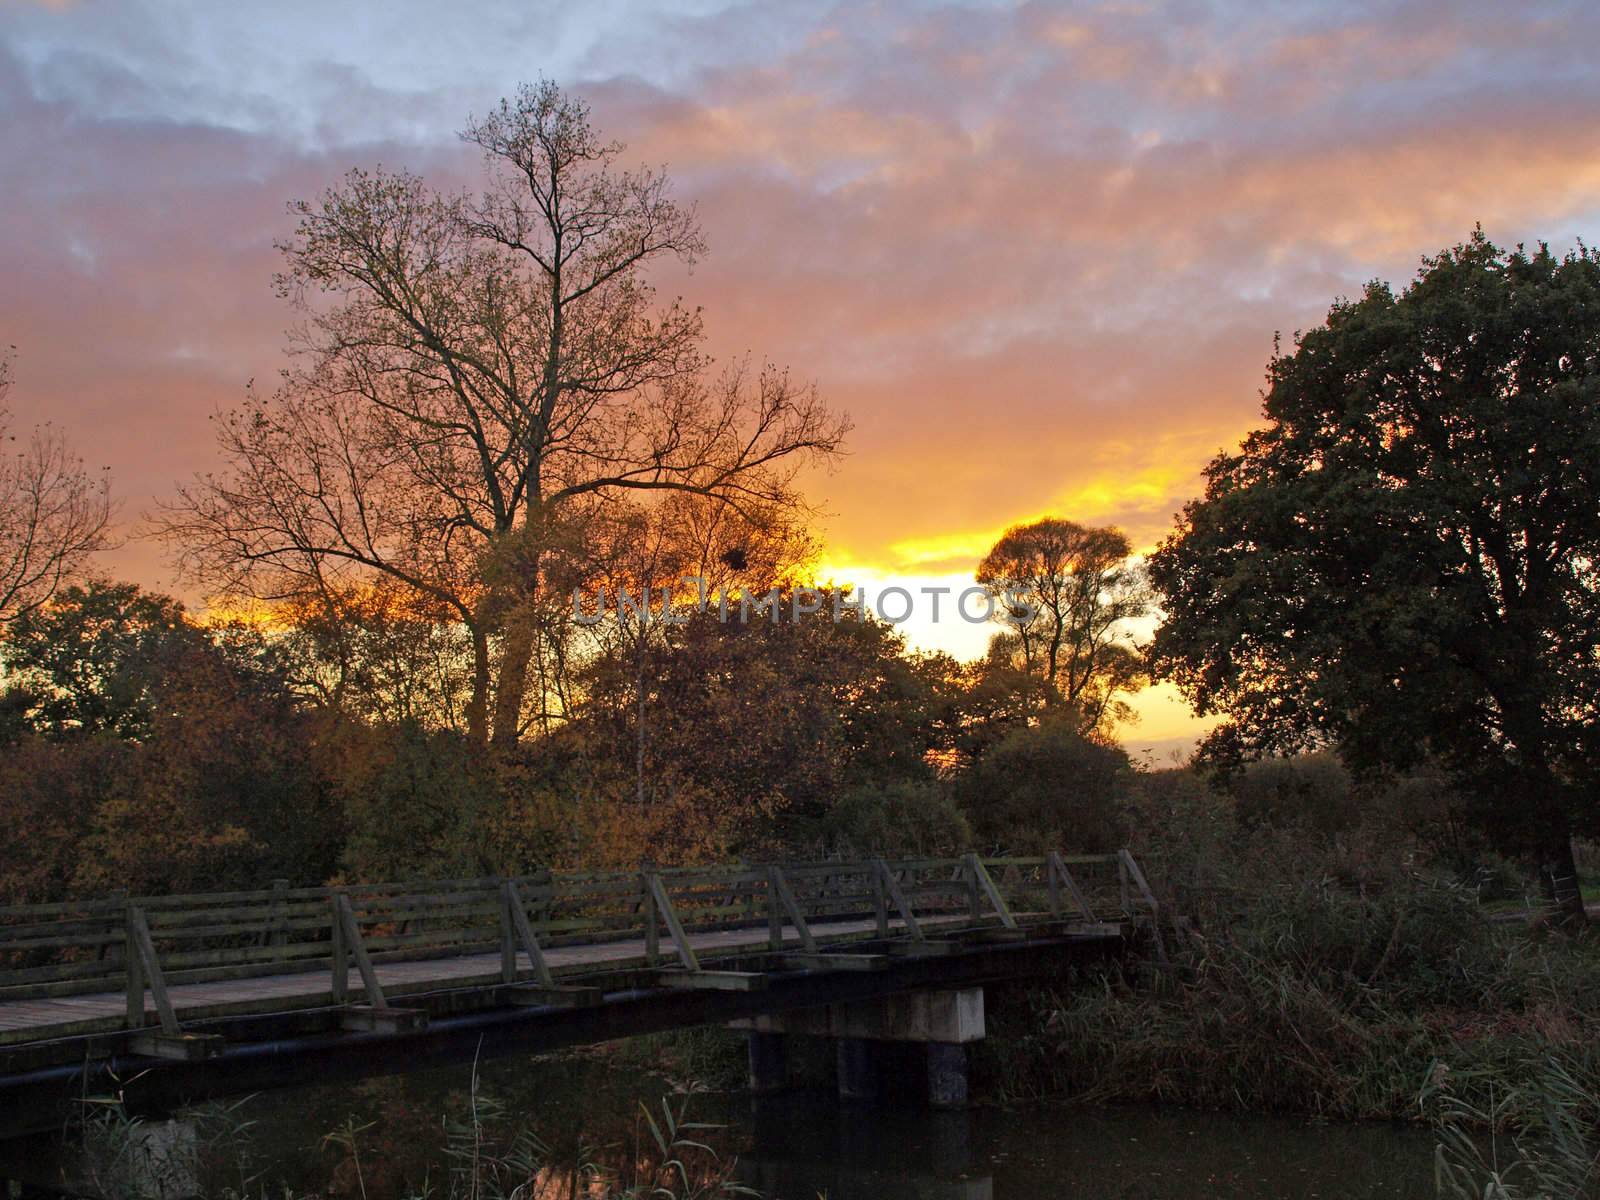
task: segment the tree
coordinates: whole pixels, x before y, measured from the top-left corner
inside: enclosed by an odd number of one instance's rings
[[[46,427],[36,430],[22,442],[10,429],[5,401],[11,384],[10,361],[0,356],[0,626],[45,606],[65,582],[81,571],[88,558],[109,544],[107,529],[112,513],[108,479],[91,474],[69,449],[61,432]]]
[[[440,194],[412,175],[355,171],[319,202],[292,205],[298,224],[278,286],[306,315],[294,338],[295,364],[272,399],[254,398],[219,424],[226,472],[190,483],[162,523],[188,571],[226,592],[278,599],[386,577],[446,610],[472,639],[473,675],[468,724],[475,740],[515,741],[523,723],[540,604],[574,573],[557,546],[582,546],[583,521],[620,495],[698,494],[744,509],[800,506],[794,479],[806,460],[836,452],[847,425],[780,370],[733,367],[710,377],[701,352],[701,315],[677,302],[659,307],[644,272],[662,259],[692,263],[705,249],[693,211],[672,200],[664,173],[616,168],[620,146],[599,139],[584,105],[546,83],[524,89],[462,135],[484,151],[485,187],[477,198]]]
[[[1418,278],[1398,298],[1381,282],[1332,308],[1326,321],[1269,364],[1264,427],[1208,466],[1205,496],[1189,504],[1149,565],[1166,615],[1151,650],[1156,671],[1179,685],[1198,712],[1227,714],[1204,748],[1213,758],[1236,759],[1334,745],[1353,769],[1369,773],[1435,760],[1479,800],[1481,817],[1504,841],[1533,855],[1569,913],[1582,918],[1571,847],[1573,827],[1594,828],[1593,789],[1600,760],[1600,578],[1600,261],[1587,247],[1559,259],[1547,250],[1502,252],[1478,231],[1469,242],[1424,262]]]
[[[103,734],[135,740],[148,736],[162,706],[161,691],[180,674],[184,659],[210,652],[206,632],[189,622],[181,605],[169,597],[146,592],[131,583],[93,582],[63,588],[52,605],[20,614],[13,620],[0,647],[7,666],[7,683],[24,698],[27,723],[37,732],[56,738]]]
[[[432,729],[466,730],[465,719],[471,696],[472,646],[465,630],[452,621],[449,610],[383,577],[366,586],[336,587],[280,606],[274,614],[293,688],[302,699],[319,708],[377,725],[414,724]]]
[[[632,686],[635,797],[641,805],[647,801],[647,750],[651,727],[652,673],[669,643],[670,624],[660,620],[623,619],[622,605],[655,596],[676,611],[710,603],[712,598],[742,593],[764,594],[778,581],[792,580],[815,551],[815,538],[785,510],[742,512],[717,498],[675,492],[651,507],[627,506],[614,513],[604,528],[605,549],[597,557],[598,602],[609,595],[616,618],[587,626],[593,657],[610,661],[609,682],[617,691],[613,704]],[[617,668],[631,660],[631,681]]]
[[[0,792],[14,802],[16,853],[0,857],[0,891],[136,889],[138,893],[262,884],[278,876],[313,882],[325,878],[337,859],[341,840],[338,816],[318,761],[322,730],[316,717],[297,707],[275,640],[249,627],[197,625],[174,600],[127,584],[95,582],[67,587],[48,605],[13,621],[0,648],[9,666],[6,704],[22,727],[4,753]]]
[[[685,614],[685,624],[665,625],[648,644],[642,673],[627,642],[592,664],[582,718],[597,745],[615,750],[642,746],[646,805],[660,803],[682,789],[695,788],[713,815],[730,814],[746,835],[745,850],[767,836],[807,844],[821,833],[819,823],[848,788],[932,779],[929,755],[946,746],[943,658],[907,654],[904,640],[887,623],[851,610],[834,619],[832,592],[817,593],[818,610],[795,612],[794,593],[782,592],[773,611],[751,610],[744,621],[735,602],[724,620],[717,605]],[[642,677],[649,692],[642,707],[636,689]],[[638,739],[637,722],[648,723],[649,738]]]
[[[1148,590],[1142,570],[1130,560],[1132,548],[1126,536],[1114,527],[1088,528],[1067,520],[1050,518],[1009,528],[980,563],[976,578],[995,600],[995,618],[1009,631],[998,636],[990,657],[1009,661],[1045,682],[1044,700],[1072,712],[1084,730],[1102,729],[1129,714],[1119,697],[1140,687],[1144,681],[1143,659],[1128,637],[1128,623],[1149,613]]]

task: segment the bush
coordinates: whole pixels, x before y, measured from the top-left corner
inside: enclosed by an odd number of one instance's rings
[[[428,730],[410,722],[384,729],[348,729],[339,779],[349,831],[341,867],[349,878],[366,881],[473,876],[489,872],[478,833],[480,820],[493,801],[493,781],[484,759],[465,738],[451,732]]]
[[[972,836],[969,824],[943,784],[932,782],[902,782],[879,787],[861,786],[848,790],[822,822],[822,837],[825,851],[852,856],[910,857],[955,855],[968,849]]]
[[[1052,721],[1018,730],[1004,738],[955,781],[956,797],[980,844],[1011,852],[1035,852],[1062,847],[1077,852],[1096,853],[1114,850],[1123,842],[1122,804],[1134,787],[1135,779],[1129,758],[1121,749],[1087,739],[1063,722]]]
[[[1359,823],[1362,813],[1348,772],[1335,756],[1324,752],[1288,758],[1267,759],[1248,765],[1226,788],[1234,796],[1238,820],[1247,827],[1304,825],[1325,834],[1351,829]]]

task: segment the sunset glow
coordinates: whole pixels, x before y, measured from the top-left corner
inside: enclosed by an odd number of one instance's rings
[[[468,179],[473,161],[454,131],[527,78],[550,77],[591,102],[598,125],[627,144],[629,160],[668,165],[678,198],[696,204],[712,252],[692,268],[656,272],[659,291],[703,306],[713,354],[785,363],[855,421],[845,460],[806,483],[823,510],[824,578],[844,583],[960,586],[1006,526],[1048,515],[1125,528],[1138,550],[1151,549],[1198,487],[1204,462],[1251,427],[1275,333],[1316,323],[1331,300],[1378,276],[1403,283],[1422,256],[1463,239],[1477,221],[1501,245],[1543,237],[1564,248],[1600,223],[1600,81],[1590,57],[1600,13],[1570,4],[1512,17],[1504,6],[1423,4],[1155,5],[685,3],[673,6],[487,6],[469,23],[441,6],[179,6],[85,1],[0,8],[0,87],[8,217],[0,228],[0,339],[17,345],[13,406],[22,421],[60,424],[90,463],[111,468],[127,535],[179,480],[217,467],[208,415],[275,381],[292,315],[271,292],[289,199],[316,196],[355,163],[405,167],[442,184]],[[1160,688],[1136,700],[1145,718],[1129,745],[1177,745],[1198,727]],[[153,587],[179,588],[158,547],[132,536],[105,569]],[[918,620],[905,628],[914,644],[967,656],[982,652],[985,630]]]

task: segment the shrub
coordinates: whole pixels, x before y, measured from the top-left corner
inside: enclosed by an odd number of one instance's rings
[[[1067,846],[1077,852],[1105,852],[1119,847],[1123,836],[1121,804],[1134,787],[1134,774],[1128,757],[1121,749],[1084,738],[1065,722],[1050,721],[1008,734],[956,780],[956,798],[980,844],[1020,853]]]
[[[848,790],[822,822],[822,838],[825,850],[846,855],[901,857],[953,855],[968,849],[972,835],[967,821],[944,785],[932,781],[895,783],[879,787],[861,786]]]

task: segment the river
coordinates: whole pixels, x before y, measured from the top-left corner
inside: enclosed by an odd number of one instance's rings
[[[470,1117],[476,1103],[485,1155],[504,1154],[520,1129],[537,1136],[545,1169],[535,1198],[589,1196],[595,1170],[613,1180],[660,1158],[642,1111],[688,1113],[689,1120],[721,1126],[682,1135],[712,1144],[740,1181],[774,1200],[896,1200],[900,1198],[1148,1200],[1431,1197],[1431,1137],[1422,1129],[1141,1108],[979,1107],[960,1113],[842,1107],[822,1088],[757,1099],[742,1093],[686,1093],[683,1082],[641,1066],[642,1056],[603,1049],[531,1059],[505,1058],[479,1064],[476,1090],[470,1065],[265,1094],[202,1110],[198,1118],[115,1131],[108,1142],[127,1158],[127,1140],[153,1146],[204,1144],[209,1151],[206,1195],[243,1184],[250,1195],[344,1197],[450,1196],[449,1173],[478,1140]],[[718,1175],[718,1164],[691,1150],[687,1157],[700,1183]]]

